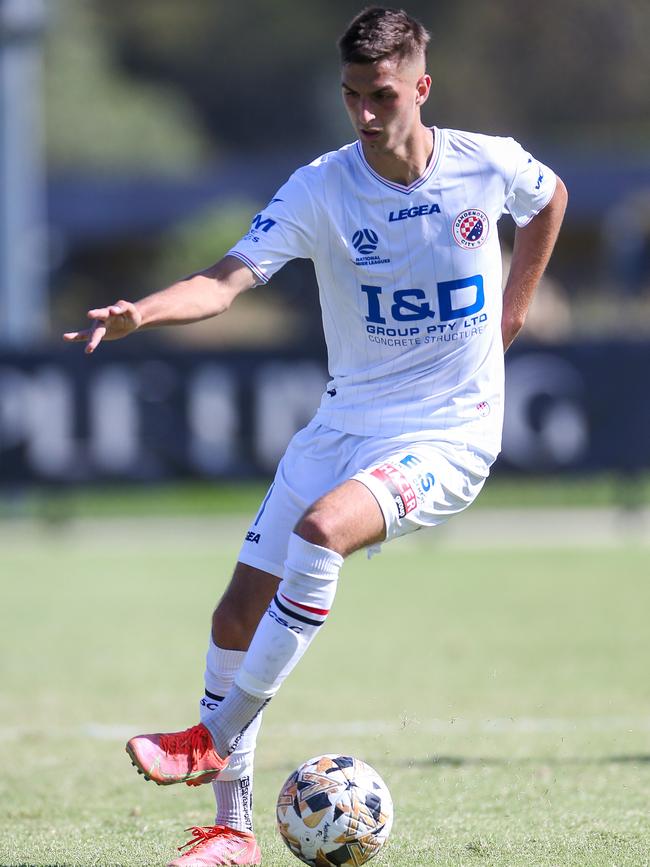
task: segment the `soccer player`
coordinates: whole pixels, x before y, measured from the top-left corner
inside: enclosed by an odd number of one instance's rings
[[[239,293],[265,282],[292,257],[309,258],[315,263],[331,377],[313,422],[294,436],[245,539],[232,579],[214,613],[200,711],[201,723],[179,733],[140,735],[129,740],[126,750],[139,771],[159,784],[213,782],[217,804],[216,825],[194,829],[189,850],[172,865],[260,864],[261,855],[253,833],[251,810],[254,749],[263,711],[327,619],[343,561],[350,553],[441,522],[465,509],[479,493],[499,452],[503,415],[504,353],[522,327],[533,292],[550,258],[568,198],[562,181],[514,140],[422,125],[421,110],[432,85],[424,64],[429,33],[404,11],[374,7],[361,11],[340,39],[343,100],[358,139],[296,171],[253,222],[250,231],[215,265],[134,303],[124,300],[89,312],[92,327],[64,335],[68,341],[86,341],[89,354],[104,340],[122,338],[142,328],[199,321],[225,312]],[[507,211],[517,224],[512,265],[503,295],[497,222]]]

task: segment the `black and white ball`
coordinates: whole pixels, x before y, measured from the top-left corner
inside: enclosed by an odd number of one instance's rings
[[[282,787],[277,801],[277,822],[279,831],[286,845],[300,860],[315,867],[347,867],[359,867],[377,854],[389,836],[393,820],[393,804],[388,788],[374,769],[357,758],[334,754],[327,754],[310,759],[293,772]]]

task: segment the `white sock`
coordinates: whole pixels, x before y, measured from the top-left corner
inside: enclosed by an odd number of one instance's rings
[[[211,732],[218,752],[239,751],[241,740],[247,738],[251,726],[255,725],[262,708],[275,694],[304,653],[326,618],[334,598],[339,572],[343,559],[338,553],[306,541],[293,533],[290,538],[283,579],[273,600],[259,624],[243,662],[236,675],[234,685],[227,697],[204,722]]]
[[[261,620],[242,664],[235,678],[236,685],[249,694],[265,700],[273,696],[300,659],[326,619],[334,599],[339,572],[344,558],[334,551],[311,543],[292,532],[290,537],[283,578],[265,616]]]
[[[238,830],[252,832],[253,776],[254,755],[258,731],[263,717],[259,714],[239,741],[230,758],[229,764],[212,784],[217,805],[215,824],[228,826]],[[205,681],[205,694],[200,703],[201,722],[205,722],[219,706],[232,687],[235,676],[246,654],[245,651],[236,651],[219,648],[211,639],[206,658]]]
[[[253,806],[252,791],[252,777],[245,775],[236,779],[228,780],[219,779],[212,782],[217,799],[217,810],[214,824],[230,827],[243,832],[253,833],[252,810]]]

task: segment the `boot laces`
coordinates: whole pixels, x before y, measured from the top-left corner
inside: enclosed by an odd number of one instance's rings
[[[196,725],[184,731],[180,732],[160,735],[160,746],[167,754],[190,753],[195,757],[202,755],[212,748],[212,743],[207,729],[200,725]]]
[[[203,844],[208,842],[216,837],[222,836],[226,836],[234,843],[237,836],[232,833],[232,830],[224,826],[217,825],[217,826],[200,827],[194,826],[184,830],[192,832],[192,839],[188,840],[183,846],[178,847],[178,852],[187,847],[197,848]]]

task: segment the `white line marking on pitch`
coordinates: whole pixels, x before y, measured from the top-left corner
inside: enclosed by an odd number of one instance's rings
[[[414,719],[378,720],[352,720],[341,722],[270,724],[264,727],[265,735],[271,737],[288,737],[311,736],[315,737],[338,736],[348,736],[395,735],[401,732],[441,734],[533,734],[556,733],[562,734],[581,731],[606,732],[622,731],[639,732],[650,732],[650,718],[613,717],[557,718],[522,717],[473,720],[462,718],[446,720],[441,719],[419,720]],[[137,726],[109,725],[98,723],[88,723],[81,728],[80,734],[91,739],[106,740],[126,740],[139,730]]]
[[[565,733],[586,731],[601,732],[623,731],[638,732],[650,732],[650,718],[604,717],[590,717],[571,719],[559,718],[521,717],[474,720],[462,718],[448,720],[438,719],[426,720],[408,719],[391,721],[371,720],[303,725],[296,723],[283,726],[273,725],[264,730],[266,734],[286,737],[305,735],[324,737],[328,735],[345,736],[367,736],[375,734],[398,734],[402,731],[411,733],[451,734],[522,734]]]
[[[390,720],[351,720],[343,722],[325,722],[314,724],[291,723],[287,724],[271,723],[264,727],[265,737],[328,737],[388,735],[398,735],[402,732],[413,734],[463,735],[470,734],[562,734],[588,732],[617,732],[644,733],[650,731],[650,717],[597,716],[595,717],[567,718],[524,717],[510,718],[476,719],[461,718],[420,720],[407,718]],[[143,725],[111,724],[88,722],[79,727],[46,729],[0,726],[0,738],[14,740],[27,736],[34,736],[65,738],[81,737],[95,740],[126,741],[136,732],[143,730]]]

